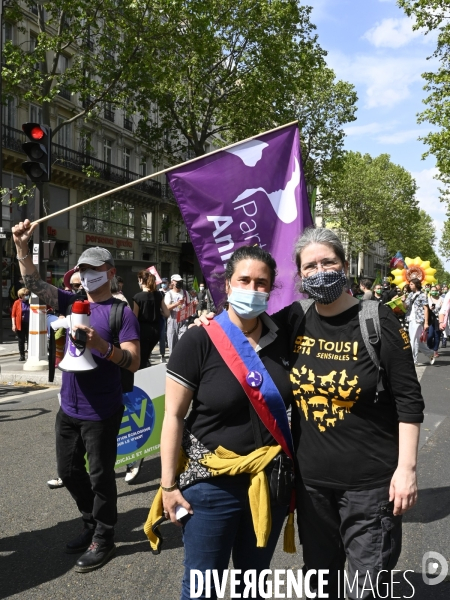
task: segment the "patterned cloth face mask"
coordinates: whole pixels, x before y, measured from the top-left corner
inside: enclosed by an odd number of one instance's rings
[[[304,291],[309,294],[309,296],[321,304],[327,305],[335,301],[341,296],[344,287],[347,283],[347,279],[344,270],[339,271],[329,270],[327,271],[319,271],[311,276],[302,278],[302,286]]]

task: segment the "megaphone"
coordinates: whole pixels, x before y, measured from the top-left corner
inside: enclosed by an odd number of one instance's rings
[[[89,301],[79,300],[72,304],[72,313],[65,318],[56,320],[51,323],[52,328],[56,330],[62,327],[68,329],[68,338],[64,359],[59,363],[58,368],[63,371],[75,373],[97,369],[98,365],[94,360],[90,351],[86,346],[86,335],[84,331],[80,329],[74,330],[74,326],[83,325],[90,327],[90,305]]]

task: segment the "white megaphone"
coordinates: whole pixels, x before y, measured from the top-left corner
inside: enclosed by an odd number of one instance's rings
[[[74,373],[97,369],[98,365],[94,360],[90,351],[86,346],[86,335],[84,331],[80,329],[74,330],[74,326],[83,325],[90,327],[90,305],[89,301],[83,300],[77,300],[72,305],[72,313],[63,319],[57,319],[51,323],[52,328],[56,330],[62,327],[68,329],[68,340],[66,344],[65,356],[58,366],[61,371]]]

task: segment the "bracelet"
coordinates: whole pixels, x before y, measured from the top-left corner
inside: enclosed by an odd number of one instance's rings
[[[21,258],[17,256],[17,260],[20,261],[22,261],[29,257],[30,253],[28,253],[28,254]]]
[[[111,355],[113,352],[113,345],[110,343],[109,342],[107,350],[105,354],[101,354],[100,357],[103,359],[108,359]]]
[[[115,346],[111,344],[111,352],[105,357],[109,360],[111,360],[114,354],[115,348]]]
[[[166,492],[170,492],[175,490],[178,489],[178,484],[176,481],[172,486],[168,487],[164,487],[160,484],[161,489]]]

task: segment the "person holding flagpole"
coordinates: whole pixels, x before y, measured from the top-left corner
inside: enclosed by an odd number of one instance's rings
[[[145,529],[155,553],[159,552],[160,540],[157,524],[165,518],[180,525],[180,506],[186,513],[182,520],[185,551],[185,572],[183,577],[181,599],[188,600],[193,592],[190,572],[217,569],[221,578],[232,556],[235,569],[261,571],[268,568],[292,498],[293,484],[293,449],[286,409],[293,403],[289,378],[288,339],[274,324],[266,312],[268,297],[275,284],[276,263],[269,253],[259,247],[243,246],[231,255],[225,271],[227,307],[208,327],[194,327],[187,332],[174,348],[167,367],[165,414],[161,438],[162,483],[152,505]],[[293,552],[293,517],[291,513],[285,533],[285,550]],[[201,598],[217,598],[214,584],[209,591],[206,581]]]

